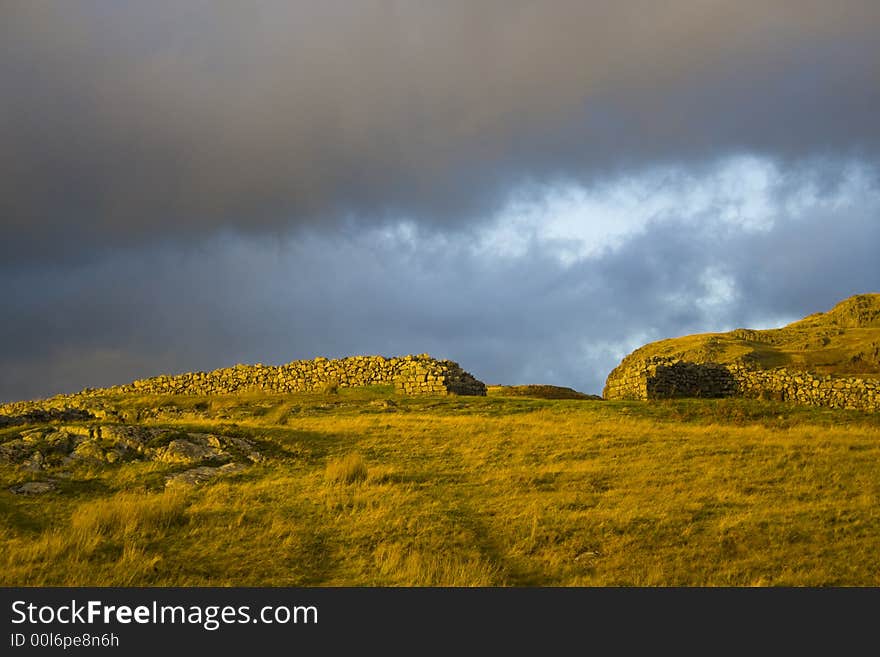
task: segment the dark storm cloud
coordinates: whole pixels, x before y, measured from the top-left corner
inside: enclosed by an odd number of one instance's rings
[[[880,105],[880,5],[875,2],[373,2],[83,2],[4,2],[0,8],[0,285],[5,307],[0,329],[0,400],[40,396],[170,372],[328,355],[423,352],[455,359],[486,382],[555,383],[595,392],[623,353],[650,340],[687,333],[780,323],[826,308],[852,293],[879,290]],[[548,229],[556,203],[545,201],[570,186],[597,203]],[[547,209],[522,222],[516,202]],[[508,249],[503,237],[522,228]]]
[[[5,1],[0,12],[0,163],[3,264],[90,259],[103,247],[202,237],[224,226],[247,232],[277,233],[302,225],[358,226],[403,218],[437,228],[486,218],[521,183],[559,179],[587,181],[663,162],[703,163],[732,152],[751,152],[791,161],[814,156],[876,158],[880,139],[877,119],[880,6],[875,2],[541,2],[312,2],[72,2],[38,3]]]
[[[793,216],[780,212],[765,230],[749,230],[724,223],[714,208],[701,215],[655,221],[614,248],[570,264],[561,263],[555,243],[534,237],[521,254],[488,256],[473,245],[473,235],[451,235],[439,240],[422,239],[417,232],[372,231],[350,234],[293,236],[289,239],[217,239],[206,245],[118,254],[74,271],[64,267],[22,273],[14,283],[30,293],[20,298],[0,328],[0,399],[24,398],[123,382],[143,376],[232,365],[238,362],[279,363],[322,355],[429,353],[454,359],[489,383],[552,383],[600,393],[606,375],[625,353],[647,341],[689,333],[775,325],[826,309],[850,294],[879,290],[880,201],[874,192]],[[730,295],[717,296],[716,278],[730,283]]]

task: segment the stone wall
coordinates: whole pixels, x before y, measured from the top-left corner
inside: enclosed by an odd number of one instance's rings
[[[721,397],[737,394],[738,388],[734,379],[724,366],[711,364],[707,365],[676,360],[655,357],[646,359],[626,359],[609,374],[603,394],[606,399],[633,399],[640,400],[679,397]]]
[[[626,359],[609,374],[603,394],[606,399],[634,399],[641,400],[677,397],[716,397],[739,396],[794,402],[809,405],[875,411],[880,410],[880,379],[818,375],[781,368],[758,369],[736,364],[700,364],[659,357],[644,359]]]
[[[428,358],[405,359],[393,377],[396,392],[409,395],[430,394],[437,394],[444,395],[449,394],[486,396],[487,388],[485,384],[460,368],[458,364],[449,360],[439,361]]]
[[[135,381],[129,384],[100,389],[86,389],[75,395],[62,395],[58,398],[88,397],[109,394],[186,394],[203,395],[226,394],[257,390],[276,393],[288,393],[320,390],[334,384],[340,387],[394,384],[396,392],[412,395],[486,395],[486,386],[453,361],[433,359],[427,354],[388,358],[381,356],[356,356],[334,360],[323,358],[295,361],[281,366],[243,365],[211,371],[161,376]],[[8,404],[0,408],[0,412],[16,410],[17,404]]]
[[[795,402],[809,405],[875,411],[880,411],[880,379],[809,374],[805,372],[791,371],[781,368],[766,370],[758,370],[734,365],[728,367],[738,384],[739,394],[744,396]]]

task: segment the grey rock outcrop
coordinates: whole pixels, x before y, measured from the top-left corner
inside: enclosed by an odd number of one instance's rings
[[[207,462],[215,463],[234,462],[261,462],[265,458],[248,439],[230,436],[176,431],[154,427],[119,425],[84,426],[42,427],[21,432],[18,437],[0,444],[0,461],[16,465],[23,470],[36,472],[49,468],[85,462],[100,464],[128,461],[154,461],[172,464],[192,465]]]

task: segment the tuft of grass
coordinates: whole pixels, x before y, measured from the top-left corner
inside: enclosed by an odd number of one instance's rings
[[[365,481],[368,476],[368,470],[365,462],[362,456],[357,453],[352,453],[340,458],[334,459],[328,462],[325,471],[325,478],[327,482],[334,484],[338,483],[349,484]]]
[[[146,537],[150,535],[164,532],[173,525],[181,523],[185,520],[184,497],[179,493],[170,490],[162,493],[145,495],[133,492],[121,492],[108,499],[99,499],[85,503],[74,510],[70,522],[70,528],[73,535],[124,538],[131,536]]]
[[[156,573],[156,566],[163,557],[153,551],[153,543],[187,523],[186,499],[181,493],[164,493],[122,492],[110,497],[84,502],[75,507],[67,523],[53,526],[31,539],[8,533],[0,538],[6,541],[6,550],[0,552],[0,570],[3,584],[18,582],[24,585],[112,586],[150,583]]]
[[[398,578],[410,586],[477,587],[496,586],[504,582],[497,566],[475,556],[448,555],[434,551],[427,552],[398,544],[380,544],[373,553],[376,568],[385,576]]]

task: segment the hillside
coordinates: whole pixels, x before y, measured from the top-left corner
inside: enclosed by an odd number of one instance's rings
[[[409,396],[381,386],[286,394],[174,395],[109,394],[91,398],[95,413],[34,411],[0,430],[0,581],[1,585],[189,586],[204,585],[307,586],[880,585],[875,559],[880,539],[880,477],[880,414],[792,406],[744,399],[667,401],[653,404],[507,396]]]
[[[654,357],[662,357],[703,364],[738,364],[764,369],[783,367],[789,370],[867,378],[880,378],[880,294],[861,294],[846,299],[827,312],[814,314],[781,328],[765,330],[738,329],[725,333],[709,333],[666,339],[643,346],[628,356],[626,360],[643,360]]]
[[[278,367],[253,366],[154,378],[116,387],[0,406],[0,586],[303,586],[880,585],[875,556],[880,540],[880,413],[841,408],[793,406],[770,399],[664,399],[653,403],[607,400],[555,386],[485,386],[453,363],[422,356],[301,361]],[[746,357],[767,366],[796,357],[843,372],[876,361],[879,295],[862,295],[781,329],[689,337],[648,345],[627,358],[677,354],[693,360],[666,369],[690,377],[699,357],[711,372],[728,372],[718,361]],[[846,384],[833,394],[850,395]]]

